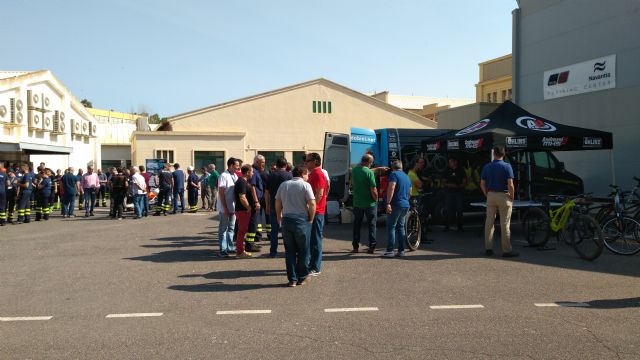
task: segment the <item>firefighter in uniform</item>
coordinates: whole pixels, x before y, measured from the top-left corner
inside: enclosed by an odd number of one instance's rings
[[[31,211],[30,204],[31,198],[33,191],[33,187],[34,175],[32,171],[32,166],[24,164],[22,165],[23,175],[20,180],[19,184],[20,190],[17,209],[18,209],[18,224],[25,223],[30,223],[30,218]]]
[[[198,191],[200,188],[200,184],[198,176],[196,175],[193,167],[189,166],[187,169],[188,175],[187,180],[187,184],[189,211],[191,213],[196,213],[198,210]]]
[[[158,216],[162,214],[167,215],[167,213],[171,208],[170,200],[170,196],[172,192],[173,186],[173,179],[172,174],[169,168],[170,167],[169,163],[165,163],[164,167],[157,175],[158,179],[156,182],[159,186],[159,193],[157,199],[156,206],[156,210],[154,216]]]
[[[15,172],[10,172],[8,176],[8,184],[6,192],[6,205],[7,203],[6,209],[8,216],[8,223],[13,224],[14,220],[14,214],[15,210],[18,191],[19,183],[19,178],[17,177]]]
[[[41,219],[48,220],[52,209],[49,204],[49,201],[51,197],[52,189],[52,184],[51,173],[48,169],[44,169],[41,174],[40,181],[39,179],[37,187],[38,191],[37,194],[36,217],[36,221],[40,221]]]
[[[0,166],[0,226],[5,226],[7,219],[7,211],[6,207],[7,201],[6,197],[7,193],[7,189],[9,185],[9,181],[6,172],[3,171],[2,166]]]

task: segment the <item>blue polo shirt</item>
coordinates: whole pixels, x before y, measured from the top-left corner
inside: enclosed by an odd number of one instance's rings
[[[172,175],[174,183],[174,192],[182,191],[184,190],[185,176],[184,172],[180,169],[173,171]]]
[[[78,178],[75,175],[71,173],[67,173],[62,176],[61,181],[65,194],[73,195],[77,195],[76,184],[78,182]]]
[[[390,203],[392,207],[406,208],[410,208],[409,197],[409,190],[411,187],[411,180],[407,174],[400,170],[392,171],[387,180],[388,183],[395,183],[394,193],[392,199]]]
[[[481,175],[481,180],[485,180],[487,191],[507,192],[508,190],[507,180],[515,178],[511,165],[501,160],[495,160],[484,166]]]

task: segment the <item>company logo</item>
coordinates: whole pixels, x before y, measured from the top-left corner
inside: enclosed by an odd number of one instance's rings
[[[435,143],[427,144],[427,151],[437,151],[439,150],[441,146],[441,142],[437,142]]]
[[[459,148],[459,140],[448,140],[447,145],[447,149],[450,150],[458,150]]]
[[[527,147],[527,137],[507,137],[506,139],[506,143],[507,147]]]
[[[568,80],[570,71],[563,71],[565,72],[555,73],[550,75],[547,84],[549,86],[566,83]]]
[[[482,147],[484,140],[483,138],[479,138],[481,139],[473,140],[465,140],[465,149],[478,149],[482,148]]]
[[[370,144],[374,144],[376,142],[376,138],[374,136],[358,135],[351,135],[351,142],[360,143]]]
[[[461,130],[454,135],[456,136],[460,136],[475,132],[486,127],[490,123],[490,119],[483,119]]]
[[[568,142],[568,137],[543,137],[542,140],[542,146],[545,147],[560,147],[566,145]]]
[[[594,72],[599,71],[604,71],[606,68],[606,61],[600,62],[602,63],[597,62],[593,65],[594,71]]]
[[[586,137],[584,137],[583,140],[583,147],[601,148],[602,146],[602,138]]]
[[[532,118],[533,117],[524,116],[516,119],[516,124],[523,128],[532,130],[537,131],[550,132],[557,131],[555,126],[544,121],[540,119]]]

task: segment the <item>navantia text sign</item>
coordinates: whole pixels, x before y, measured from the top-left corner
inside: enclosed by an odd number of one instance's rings
[[[551,70],[545,71],[543,81],[543,91],[545,100],[608,89],[616,88],[616,54],[607,56],[563,67]]]

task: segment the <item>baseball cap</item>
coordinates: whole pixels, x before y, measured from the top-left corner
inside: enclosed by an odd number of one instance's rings
[[[194,167],[192,166],[188,166],[187,170],[192,171],[194,170]]]

